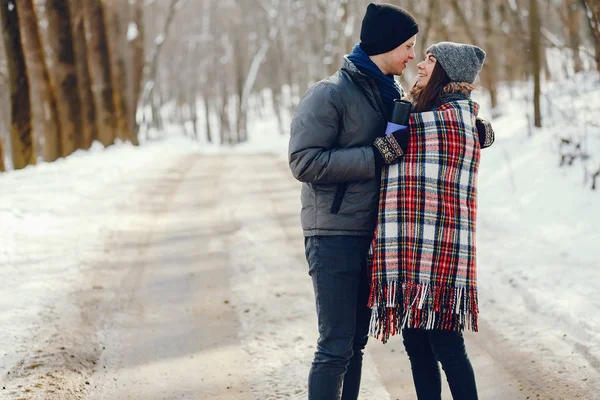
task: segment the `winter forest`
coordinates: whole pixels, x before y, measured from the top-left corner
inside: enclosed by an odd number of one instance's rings
[[[10,400],[132,399],[249,400],[307,399],[309,374],[319,332],[301,222],[301,184],[291,174],[288,155],[292,117],[308,87],[335,73],[358,40],[368,0],[0,0],[0,371],[0,398]],[[600,383],[600,207],[600,0],[385,0],[408,10],[419,23],[414,58],[397,79],[404,89],[411,89],[428,46],[441,40],[475,44],[488,53],[471,98],[479,104],[479,116],[491,123],[496,138],[492,146],[481,150],[477,184],[477,276],[479,333],[465,332],[465,342],[475,373],[481,400],[597,400]],[[415,389],[401,334],[384,344],[370,337],[365,351],[360,398],[367,400],[415,400]],[[452,399],[442,371],[442,400]]]
[[[367,1],[279,0],[123,0],[100,1],[7,0],[2,2],[3,45],[0,81],[2,87],[0,137],[5,156],[0,158],[0,169],[21,168],[41,160],[49,162],[67,156],[77,149],[88,149],[94,140],[108,146],[118,139],[136,144],[161,129],[166,121],[180,124],[186,135],[222,145],[234,145],[248,140],[248,115],[274,114],[278,118],[281,135],[288,133],[284,116],[291,112],[308,86],[337,71],[343,57],[358,40],[361,20]],[[531,126],[544,127],[541,111],[545,85],[584,71],[600,71],[600,3],[593,0],[565,0],[457,1],[425,0],[394,2],[410,10],[421,24],[416,53],[418,58],[430,43],[445,40],[473,43],[484,47],[489,55],[479,83],[487,91],[493,115],[500,115],[498,88],[530,82],[529,97]],[[417,69],[403,75],[402,84],[407,88]],[[267,106],[264,96],[273,96]],[[568,157],[582,157],[574,153]],[[560,138],[569,141],[577,138]]]

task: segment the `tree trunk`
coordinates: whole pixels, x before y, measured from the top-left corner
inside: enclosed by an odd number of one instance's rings
[[[111,67],[104,18],[104,11],[103,6],[100,0],[84,0],[83,4],[84,16],[87,22],[88,52],[88,64],[90,68],[90,72],[92,84],[97,90],[93,91],[96,106],[98,133],[98,139],[104,146],[108,146],[114,143],[117,125],[115,117],[116,115],[113,93]]]
[[[168,13],[164,23],[163,29],[158,38],[154,41],[155,45],[150,60],[144,65],[144,77],[145,85],[142,96],[141,106],[143,107],[149,104],[153,109],[152,114],[158,116],[159,112],[158,108],[163,104],[157,104],[155,99],[153,99],[157,84],[156,82],[158,70],[158,61],[170,27],[178,8],[178,6],[181,0],[171,0]],[[156,129],[163,126],[159,115],[156,120],[153,117],[153,123]],[[155,122],[160,124],[156,126]]]
[[[60,133],[60,126],[57,107],[56,95],[50,79],[45,53],[40,34],[37,15],[32,0],[22,0],[19,4],[19,14],[22,32],[22,40],[27,62],[28,71],[32,87],[37,93],[36,99],[39,103],[38,107],[34,107],[34,116],[36,111],[40,117],[38,121],[43,127],[40,132],[43,137],[42,151],[44,160],[48,162],[54,161],[61,156]]]
[[[48,23],[47,30],[49,45],[53,50],[53,65],[50,76],[56,92],[57,105],[61,136],[61,156],[67,156],[80,147],[82,127],[81,101],[79,97],[79,92],[70,15],[68,3],[62,0],[46,0],[46,6]]]
[[[494,109],[498,106],[497,89],[497,73],[498,67],[495,47],[496,40],[492,37],[493,33],[493,25],[491,11],[491,1],[483,1],[483,10],[485,29],[485,37],[487,60],[486,58],[485,67],[482,76],[484,78],[485,84],[490,94],[490,98],[491,108]]]
[[[124,53],[121,44],[125,38],[122,34],[120,13],[117,4],[111,2],[105,5],[105,11],[107,15],[108,29],[107,36],[112,39],[108,41],[109,45],[109,55],[111,63],[111,67],[113,87],[113,96],[115,105],[117,124],[117,137],[124,141],[128,140],[137,145],[137,141],[133,141],[132,129],[127,98],[127,68]]]
[[[518,9],[513,9],[513,7],[501,1],[498,5],[500,11],[503,16],[503,22],[511,27],[511,32],[516,32],[517,37],[524,38],[516,43],[518,51],[509,51],[504,54],[505,62],[505,76],[510,81],[528,79],[531,61],[528,58],[525,63],[520,54],[525,54],[529,52],[529,41],[525,40],[528,36],[526,29],[525,23]],[[514,42],[514,37],[508,37],[504,45],[511,47]]]
[[[273,99],[273,105],[274,111],[277,121],[278,130],[280,135],[285,135],[286,131],[283,122],[284,98],[281,88],[275,88],[272,93]]]
[[[594,42],[595,46],[595,55],[597,67],[597,70],[600,71],[600,1],[596,0],[580,0],[581,3],[585,11],[585,14],[587,18],[591,32],[591,36]]]
[[[246,70],[245,65],[245,58],[241,56],[243,53],[240,48],[235,48],[234,55],[238,57],[235,62],[235,75],[237,107],[236,116],[236,124],[235,129],[236,135],[234,139],[233,128],[230,133],[233,144],[240,143],[244,141],[246,129],[246,117],[247,111],[244,105],[244,100],[243,102],[245,76],[244,71]],[[236,45],[238,41],[234,41],[234,45]]]
[[[199,77],[196,76],[195,72],[198,65],[198,60],[202,58],[202,56],[198,54],[198,50],[196,44],[194,43],[187,55],[188,59],[183,61],[185,61],[187,76],[192,78],[188,85],[183,84],[181,89],[184,93],[184,97],[187,105],[189,119],[192,121],[193,127],[193,131],[195,139],[198,140],[198,129],[197,124],[198,120],[197,109],[198,105],[197,99],[199,91]],[[185,76],[179,81],[185,81]]]
[[[468,37],[472,44],[478,45],[479,41],[475,33],[471,27],[471,23],[466,16],[460,6],[458,0],[451,0],[451,4],[454,11],[457,16],[461,22],[461,24],[465,31]]]
[[[6,170],[4,162],[4,158],[3,143],[2,138],[0,138],[0,172],[4,172]]]
[[[226,90],[224,90],[223,93],[222,103],[220,104],[218,118],[220,123],[219,130],[221,134],[221,145],[226,144],[231,145],[232,143],[230,124],[229,115],[229,106],[228,95]]]
[[[164,126],[163,121],[163,116],[161,112],[162,100],[162,95],[156,89],[157,96],[152,95],[151,99],[151,103],[149,105],[151,109],[151,118],[152,126],[157,130],[162,130]]]
[[[567,5],[567,24],[568,28],[569,44],[572,50],[573,54],[574,72],[577,73],[584,70],[580,52],[580,25],[581,17],[578,5],[575,1],[569,1]]]
[[[142,88],[145,57],[144,48],[144,40],[145,36],[144,27],[144,0],[136,0],[134,5],[133,16],[133,23],[135,26],[135,37],[129,42],[132,49],[131,76],[131,100],[130,105],[131,117],[134,128],[133,136],[135,141],[138,141],[139,124],[136,121],[136,115]]]
[[[429,34],[433,27],[433,18],[436,13],[438,0],[429,0],[428,3],[429,3],[427,8],[428,12],[425,21],[422,33],[420,33],[419,42],[422,43],[421,47],[423,51],[427,48],[429,44],[428,39],[429,41]]]
[[[209,101],[207,96],[206,95],[203,99],[205,113],[206,129],[207,140],[208,144],[213,142],[212,137],[210,122],[210,110]]]
[[[436,3],[436,7],[434,8],[435,12],[434,15],[436,16],[435,19],[437,21],[441,21],[439,30],[442,40],[446,41],[450,41],[450,33],[448,27],[449,24],[443,22],[444,15],[446,11],[441,9],[446,7],[443,7],[438,3]],[[426,42],[424,45],[427,46]]]
[[[255,85],[259,70],[270,46],[277,37],[279,31],[275,25],[275,27],[271,26],[269,33],[267,38],[263,40],[260,47],[252,59],[248,72],[247,72],[241,93],[240,100],[241,101],[240,108],[242,120],[241,125],[243,129],[238,134],[239,139],[238,142],[247,141],[247,131],[246,129],[247,125],[246,121],[248,112],[248,105],[250,96]]]
[[[74,40],[74,48],[76,60],[76,67],[77,77],[79,84],[79,94],[81,101],[82,125],[82,131],[80,144],[80,148],[89,149],[93,141],[98,138],[98,132],[96,122],[96,111],[95,104],[93,100],[92,86],[88,62],[88,53],[84,22],[83,8],[80,0],[69,0]]]
[[[350,6],[350,0],[345,0],[342,5],[344,12],[341,29],[342,34],[340,35],[343,39],[342,40],[342,54],[339,55],[343,56],[350,53],[352,50],[354,43],[352,35],[353,32],[348,27],[352,22]],[[287,82],[291,88],[292,81]],[[341,62],[343,61],[341,56],[339,61]]]
[[[17,170],[36,163],[36,158],[33,145],[31,123],[31,107],[29,91],[29,83],[21,40],[17,4],[17,0],[0,0],[0,17],[8,69],[11,105],[11,140],[13,167]]]
[[[541,79],[542,59],[541,55],[542,51],[541,36],[538,8],[538,0],[530,0],[529,16],[530,36],[531,62],[533,79],[534,81],[533,104],[534,108],[534,125],[537,127],[542,127],[540,102],[541,94]]]
[[[190,116],[189,117],[192,123],[193,131],[194,136],[195,140],[198,140],[198,130],[197,125],[198,121],[197,110],[197,101],[193,100],[191,100],[191,102],[187,104]]]

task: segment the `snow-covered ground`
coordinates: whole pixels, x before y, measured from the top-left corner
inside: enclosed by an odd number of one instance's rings
[[[531,131],[525,111],[529,108],[522,87],[506,88],[501,93],[501,115],[493,121],[496,143],[482,152],[479,186],[478,252],[481,316],[486,325],[511,346],[544,361],[543,368],[550,380],[556,374],[579,385],[595,387],[600,373],[600,228],[600,190],[591,190],[590,173],[600,167],[600,82],[597,73],[580,74],[566,82],[552,85],[544,96],[543,118],[549,127]],[[288,137],[278,134],[275,118],[250,123],[251,141],[235,149],[219,149],[173,134],[166,134],[159,140],[146,142],[139,148],[121,144],[105,150],[96,147],[90,152],[79,152],[66,159],[0,175],[0,364],[0,374],[18,371],[17,364],[47,338],[48,329],[70,306],[63,296],[88,269],[106,256],[102,245],[111,228],[120,222],[120,211],[131,203],[137,192],[157,171],[188,155],[200,152],[274,152],[284,159]],[[560,167],[560,152],[569,152],[579,142],[578,154],[590,154],[586,159],[577,158],[571,166]],[[482,116],[490,116],[482,98]],[[570,139],[571,144],[561,145],[560,138]]]
[[[188,152],[188,140],[174,138],[168,141],[146,144],[141,150],[129,145],[117,145],[105,150],[97,142],[90,152],[79,151],[69,158],[0,175],[0,327],[0,374],[9,379],[11,371],[26,376],[36,370],[37,362],[21,365],[22,360],[31,359],[31,354],[48,345],[58,352],[75,345],[65,338],[53,336],[64,318],[80,318],[68,298],[72,293],[81,274],[89,273],[90,267],[106,258],[104,244],[112,226],[119,223],[122,209],[132,201],[132,197],[142,184],[169,160],[173,162]]]
[[[544,97],[544,121],[548,127],[528,133],[527,119],[522,114],[524,103],[518,100],[505,100],[503,115],[495,120],[496,142],[489,150],[483,150],[479,180],[478,256],[481,311],[483,320],[514,346],[546,361],[544,368],[561,375],[568,366],[579,372],[568,377],[575,383],[587,382],[600,372],[600,294],[597,289],[600,275],[600,192],[591,190],[589,169],[600,169],[600,128],[595,120],[600,114],[600,83],[598,74],[582,74],[565,83],[554,85]],[[561,137],[579,142],[590,155],[588,160],[577,159],[572,166],[560,167]]]

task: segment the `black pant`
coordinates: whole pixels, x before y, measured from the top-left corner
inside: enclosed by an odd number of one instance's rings
[[[366,266],[367,253],[372,237],[346,236],[316,236],[306,238],[305,243],[306,255],[309,265],[309,272],[313,282],[317,310],[319,337],[309,377],[308,390],[308,400],[357,400],[359,392],[361,377],[363,350],[367,342],[370,317],[371,313],[367,305],[369,293],[370,278],[367,273]]]
[[[402,333],[405,348],[410,360],[416,392],[418,400],[441,400],[441,380],[438,362],[440,362],[445,373],[454,400],[478,400],[474,371],[466,352],[463,336],[461,332],[435,330],[431,331],[416,329],[404,329]]]

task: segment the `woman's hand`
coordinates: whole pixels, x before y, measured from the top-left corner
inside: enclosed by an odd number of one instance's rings
[[[476,126],[478,133],[480,145],[481,149],[485,148],[490,147],[493,143],[495,139],[495,135],[490,122],[486,120],[482,119],[478,117],[476,120]]]

